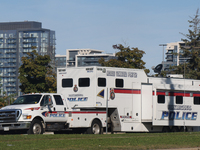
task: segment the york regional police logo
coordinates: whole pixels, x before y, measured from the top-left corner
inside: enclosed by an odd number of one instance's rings
[[[76,91],[77,93],[78,89],[77,84],[76,86],[75,84],[73,89],[75,93]]]
[[[111,89],[110,94],[110,99],[113,100],[114,100],[115,96],[114,89]]]

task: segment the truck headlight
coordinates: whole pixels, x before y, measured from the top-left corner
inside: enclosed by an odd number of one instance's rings
[[[33,117],[30,115],[23,115],[23,119],[31,119]]]

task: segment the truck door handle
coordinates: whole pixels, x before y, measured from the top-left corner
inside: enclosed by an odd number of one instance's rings
[[[54,106],[54,112],[56,110]]]
[[[64,111],[66,111],[66,108],[64,106]]]

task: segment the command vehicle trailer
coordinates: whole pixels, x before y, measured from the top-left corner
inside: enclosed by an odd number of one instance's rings
[[[99,67],[59,68],[57,72],[57,92],[63,95],[67,100],[71,108],[75,109],[79,109],[82,111],[107,111],[107,119],[108,127],[110,127],[112,132],[156,132],[181,131],[185,130],[192,131],[199,131],[200,121],[200,81],[191,79],[170,78],[152,77],[147,77],[144,70],[136,69],[105,67]],[[73,119],[78,123],[78,118]],[[76,127],[75,123],[73,127]]]

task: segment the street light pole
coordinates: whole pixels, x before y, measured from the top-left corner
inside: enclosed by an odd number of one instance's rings
[[[163,46],[163,61],[162,59],[163,69],[161,70],[164,70],[164,46],[167,46],[167,44],[159,44],[159,46]]]

